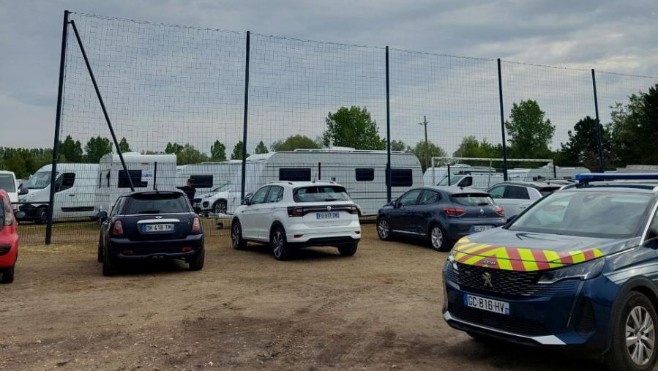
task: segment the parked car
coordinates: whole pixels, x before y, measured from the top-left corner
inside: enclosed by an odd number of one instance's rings
[[[453,242],[462,237],[474,233],[501,226],[505,223],[504,212],[502,208],[494,203],[490,196],[484,191],[468,188],[434,186],[416,188],[408,191],[394,201],[386,205],[379,210],[377,220],[377,232],[380,239],[387,240],[396,235],[427,239],[433,249],[440,251],[449,249]]]
[[[0,189],[5,190],[9,197],[10,203],[15,203],[9,206],[14,210],[18,209],[18,204],[14,204],[18,201],[19,190],[18,192],[18,183],[15,177],[14,172],[4,170],[0,170]]]
[[[320,181],[311,182],[307,181],[299,182],[274,182],[266,184],[245,200],[245,204],[237,207],[231,225],[231,237],[233,249],[244,249],[249,241],[268,243],[271,247],[274,257],[278,260],[286,260],[291,258],[295,249],[310,246],[335,246],[342,256],[351,256],[356,253],[361,235],[361,229],[359,219],[359,210],[355,203],[351,200],[343,186],[334,182]]]
[[[190,270],[201,270],[204,265],[205,254],[203,229],[198,216],[193,211],[186,195],[179,191],[142,191],[120,196],[116,201],[109,216],[104,210],[99,213],[99,217],[102,222],[98,246],[98,261],[103,263],[103,275],[108,276],[115,274],[117,266],[121,261],[145,259],[181,259],[187,262]]]
[[[523,344],[579,349],[597,357],[602,355],[611,370],[650,370],[654,367],[658,353],[656,333],[658,290],[658,188],[643,179],[658,179],[658,174],[579,174],[577,185],[569,185],[541,199],[504,227],[462,238],[454,246],[443,269],[444,295],[443,315],[448,324],[477,338],[492,338]]]
[[[231,184],[227,182],[219,186],[214,188],[208,192],[203,193],[197,196],[194,200],[194,210],[206,216],[211,212],[217,214],[227,214],[227,201],[229,197],[229,194],[232,190],[230,186]]]
[[[509,218],[518,215],[529,206],[539,199],[561,188],[566,183],[560,182],[553,182],[549,181],[543,182],[536,182],[515,181],[513,182],[502,182],[490,187],[487,191],[494,200],[496,204],[502,207],[505,211],[505,215]]]
[[[17,260],[19,244],[19,237],[17,227],[17,222],[14,216],[9,195],[5,190],[0,189],[0,275],[1,273],[0,283],[10,283],[14,281],[14,277],[15,265]]]

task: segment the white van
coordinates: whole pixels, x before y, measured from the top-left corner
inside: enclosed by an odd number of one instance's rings
[[[15,211],[17,209],[18,205],[14,203],[18,202],[18,184],[14,172],[4,170],[0,170],[0,189],[4,190],[8,193],[10,201],[12,203],[12,207]]]
[[[95,205],[95,189],[98,184],[97,172],[98,164],[72,163],[62,163],[57,165],[57,174],[55,180],[55,192],[53,212],[53,220],[65,218],[93,218]],[[39,224],[47,222],[48,206],[50,199],[50,189],[52,165],[45,165],[36,172],[26,181],[22,185],[21,193],[27,191],[27,193],[19,196],[20,205],[19,209],[25,213],[20,220],[32,220]]]

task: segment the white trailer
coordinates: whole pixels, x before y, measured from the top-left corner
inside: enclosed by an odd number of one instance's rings
[[[288,151],[253,155],[248,158],[245,180],[245,193],[251,193],[264,184],[274,181],[308,181],[317,180],[334,181],[344,186],[352,199],[358,204],[363,215],[375,215],[387,201],[387,176],[386,169],[388,160],[387,151],[357,150],[349,148],[339,149],[316,149]],[[423,182],[422,168],[418,159],[414,154],[397,152],[391,152],[391,196],[395,199],[411,188],[421,186]],[[242,202],[239,197],[241,178],[241,172],[236,177],[237,197],[232,197],[229,201],[229,213]]]
[[[104,156],[99,161],[97,174],[98,186],[96,190],[96,197],[97,203],[96,212],[105,211],[109,213],[117,198],[121,195],[131,193],[130,182],[131,179],[135,190],[175,190],[177,186],[186,185],[178,178],[176,166],[176,156],[172,154],[144,155],[137,152],[128,152],[122,154],[128,170],[128,174],[124,171],[119,155],[111,153]]]
[[[590,173],[590,170],[584,167],[561,167],[550,164],[537,168],[514,168],[508,170],[508,179],[511,181],[539,181],[551,179],[573,179],[576,174],[585,173]]]
[[[55,180],[55,191],[53,207],[53,220],[68,218],[95,218],[96,192],[98,184],[98,164],[74,163],[59,163],[57,167],[57,172]],[[32,220],[39,224],[47,221],[48,206],[50,199],[50,190],[52,165],[44,165],[26,181],[22,184],[20,193],[28,192],[19,196],[19,209],[25,213],[21,220]]]

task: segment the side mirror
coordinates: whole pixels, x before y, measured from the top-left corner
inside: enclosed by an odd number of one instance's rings
[[[245,195],[244,202],[245,205],[250,205],[251,203],[251,199],[253,195],[254,194],[248,193],[250,194]]]
[[[18,195],[25,195],[29,193],[29,191],[22,183],[18,190],[19,191]]]
[[[100,211],[97,215],[98,220],[101,222],[103,222],[107,220],[108,218],[108,213],[105,211]]]

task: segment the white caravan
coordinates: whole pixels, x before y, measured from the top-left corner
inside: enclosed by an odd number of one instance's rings
[[[55,190],[53,212],[53,220],[65,218],[94,218],[96,201],[95,192],[98,185],[98,164],[76,163],[59,163],[57,167],[57,172],[55,180]],[[21,192],[28,192],[19,196],[19,209],[26,213],[20,220],[32,220],[38,223],[45,223],[47,219],[50,190],[52,165],[45,165],[37,171],[26,181],[22,183]]]
[[[11,206],[15,211],[17,208],[17,204],[15,204],[18,200],[18,183],[15,177],[15,173],[11,171],[0,170],[0,188],[6,191],[12,204]]]
[[[248,158],[245,182],[245,194],[253,192],[261,186],[272,181],[311,181],[315,180],[334,181],[344,186],[354,202],[359,205],[362,215],[376,215],[378,211],[387,201],[387,178],[386,169],[388,160],[386,151],[366,150],[357,150],[349,148],[323,149],[286,151],[252,155]],[[414,154],[397,152],[391,152],[391,195],[394,200],[411,188],[421,186],[423,182],[422,168],[418,159]],[[229,200],[229,213],[242,202],[239,197],[241,180],[240,172],[236,177],[237,195]]]
[[[128,152],[122,154],[128,170],[128,174],[124,171],[119,155],[111,153],[104,156],[100,159],[96,176],[98,183],[96,190],[96,197],[97,203],[96,212],[105,211],[109,213],[116,200],[120,196],[131,192],[130,183],[131,179],[135,191],[158,190],[175,190],[177,186],[186,185],[177,177],[176,162],[176,156],[172,154],[144,155],[137,152]]]

